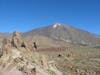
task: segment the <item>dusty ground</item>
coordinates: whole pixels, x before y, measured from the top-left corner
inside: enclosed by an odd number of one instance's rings
[[[92,73],[93,75],[100,75],[100,48],[90,47],[72,47],[74,48],[70,48],[65,50],[65,49],[61,51],[62,50],[58,50],[58,51],[52,48],[51,51],[49,48],[49,51],[45,51],[41,52],[40,50],[40,54],[41,53],[48,55],[51,60],[55,60],[56,64],[55,62],[56,65],[59,69],[61,71],[65,74],[63,75],[67,75],[68,73],[72,73],[72,75],[76,75],[76,73],[75,71],[78,69],[83,70],[86,72],[86,71]],[[75,74],[73,74],[74,72]],[[95,73],[96,71],[96,74]]]
[[[48,71],[50,72],[50,75],[57,75],[59,74],[56,74],[61,72],[63,73],[59,75],[67,75],[72,74],[70,75],[75,75],[79,74],[76,72],[80,71],[81,75],[83,73],[85,73],[85,75],[100,75],[100,48],[90,47],[74,47],[72,48],[48,48],[44,49],[41,51],[37,51],[36,54],[34,52],[33,55],[36,60],[38,60],[38,56],[36,55],[46,55],[48,58],[48,63],[54,62],[52,63],[54,64],[51,64],[52,65],[51,68],[55,73],[52,73],[52,71]],[[5,71],[1,74],[0,75],[25,75],[22,72],[15,68],[14,68],[10,71]],[[36,75],[45,75],[43,74],[39,72],[38,71]],[[40,70],[42,71],[44,70],[41,70],[41,67]],[[25,57],[27,57],[26,54]],[[39,65],[38,68],[39,70]],[[57,68],[58,70],[55,69]],[[40,57],[39,59],[41,59]],[[50,65],[49,66],[50,69]]]

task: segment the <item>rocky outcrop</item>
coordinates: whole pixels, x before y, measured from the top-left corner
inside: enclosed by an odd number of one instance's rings
[[[55,70],[55,67],[54,69],[53,66],[49,65],[48,61],[48,57],[47,56],[43,54],[39,54],[36,50],[35,51],[33,47],[32,49],[32,44],[27,42],[28,41],[21,38],[21,34],[19,32],[15,31],[12,36],[12,39],[10,40],[8,39],[4,39],[2,43],[3,43],[2,46],[1,50],[0,51],[3,53],[1,54],[2,56],[0,59],[0,75],[13,75],[15,71],[16,72],[18,72],[14,75],[52,75],[47,71],[49,70],[54,71],[54,72],[58,70]],[[49,67],[52,67],[52,68],[51,70]],[[35,48],[37,49],[36,45]]]
[[[16,31],[14,33],[13,31],[12,41],[12,45],[17,48],[20,47],[21,47],[22,43],[21,36],[20,32]]]

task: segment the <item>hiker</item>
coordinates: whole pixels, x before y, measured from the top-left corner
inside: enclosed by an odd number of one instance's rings
[[[33,42],[34,47],[33,45],[34,51],[37,51],[37,46],[36,42]]]

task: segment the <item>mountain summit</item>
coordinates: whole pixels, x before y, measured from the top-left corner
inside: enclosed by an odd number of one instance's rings
[[[61,24],[59,23],[55,23],[53,26],[53,28],[56,28],[61,26]]]
[[[45,40],[47,39],[52,40],[53,40],[52,43],[53,45],[55,41],[55,40],[60,41],[61,43],[61,41],[65,43],[70,43],[84,45],[93,45],[91,44],[95,45],[100,43],[100,38],[97,38],[99,37],[86,31],[75,28],[70,26],[58,23],[55,23],[55,24],[45,27],[31,30],[31,31],[24,33],[23,36],[33,38],[36,36],[37,36],[37,39],[39,40],[41,39],[38,39],[38,38],[42,37],[42,39],[45,38],[47,38],[43,40],[47,41]]]

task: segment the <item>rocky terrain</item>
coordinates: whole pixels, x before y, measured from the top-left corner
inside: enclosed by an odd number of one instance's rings
[[[37,29],[24,33],[19,33],[21,32],[16,31],[11,34],[6,34],[6,35],[2,33],[0,35],[1,42],[0,47],[0,75],[100,75],[100,38],[97,36],[88,32],[78,29],[68,26],[60,24],[57,23],[50,26]]]
[[[3,40],[3,45],[1,49],[0,67],[0,75],[52,75],[53,73],[57,75],[62,75],[62,74],[56,67],[52,66],[53,62],[52,63],[50,59],[49,61],[47,55],[43,54],[41,54],[36,51],[35,50],[31,45],[27,44],[28,43],[24,41],[26,40],[22,40],[19,32],[14,32],[12,38],[12,40],[6,39]]]
[[[30,30],[32,31],[27,32],[23,34],[24,37],[29,38],[33,40],[36,40],[37,41],[42,39],[45,44],[46,42],[46,46],[48,44],[52,45],[50,44],[56,45],[54,44],[59,45],[62,45],[63,46],[70,43],[73,44],[82,45],[86,46],[84,45],[95,45],[100,44],[100,38],[97,36],[86,31],[75,28],[70,26],[58,23],[56,23],[54,24],[46,27]],[[45,42],[44,40],[45,38]],[[56,43],[57,41],[57,44]]]

